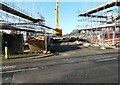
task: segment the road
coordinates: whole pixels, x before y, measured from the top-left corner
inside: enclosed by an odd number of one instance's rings
[[[118,83],[118,50],[116,49],[112,49],[100,50],[99,48],[95,47],[85,47],[81,45],[76,45],[70,42],[65,42],[67,43],[62,43],[58,51],[59,51],[59,55],[47,57],[45,58],[41,58],[26,60],[22,60],[16,61],[16,60],[4,62],[3,60],[3,66],[2,68],[3,70],[0,74],[2,74],[2,79],[3,83]]]

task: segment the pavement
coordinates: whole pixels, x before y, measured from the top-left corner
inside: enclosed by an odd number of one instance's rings
[[[59,50],[59,55],[47,57],[45,58],[40,58],[40,56],[37,57],[39,58],[35,58],[20,60],[15,60],[9,61],[9,60],[2,64],[2,70],[0,73],[1,75],[2,73],[2,82],[5,83],[118,83],[118,54],[119,50],[117,49],[112,49],[100,50],[99,48],[95,47],[85,47],[82,45],[75,45],[74,43],[70,42],[63,42],[59,47],[58,52]]]
[[[9,63],[12,62],[10,63],[15,62],[20,62],[24,60],[28,60],[42,58],[40,59],[45,58],[52,56],[54,56],[54,54],[52,53],[50,54],[38,54],[30,55],[32,54],[27,55],[23,55],[15,57],[11,56],[11,59],[10,57],[7,59],[2,59],[2,64],[5,63]]]

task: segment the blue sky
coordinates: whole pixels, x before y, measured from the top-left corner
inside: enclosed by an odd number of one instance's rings
[[[59,29],[60,27],[63,31],[63,34],[66,34],[71,32],[72,30],[77,29],[78,21],[78,11],[82,12],[86,10],[88,10],[96,6],[96,3],[94,2],[87,2],[89,3],[81,2],[60,2],[59,5]],[[56,3],[54,2],[42,2],[40,3],[42,5],[39,7],[42,7],[42,13],[44,17],[45,15],[46,21],[47,19],[47,24],[52,27],[55,28],[56,26],[56,17],[55,10],[54,10],[56,7]],[[38,2],[37,4],[39,5],[39,4]]]
[[[96,6],[97,5],[99,5],[104,3],[106,2],[86,2],[82,1],[84,2],[60,2],[59,5],[59,29],[60,27],[63,31],[63,34],[66,34],[71,32],[72,30],[77,29],[78,21],[78,11],[83,12],[92,8]],[[39,11],[44,16],[46,21],[46,25],[51,26],[49,27],[55,28],[56,26],[56,14],[54,9],[56,9],[56,2],[20,2],[19,4],[20,8],[24,9],[26,11],[31,13],[32,12],[32,15],[35,15],[35,13],[33,13],[37,11]],[[18,5],[18,3],[17,2],[12,2],[16,4],[14,5]],[[34,12],[33,11],[34,10]]]
[[[81,10],[84,5],[84,2],[60,2],[59,7],[59,29],[60,27],[63,31],[63,34],[66,34],[71,32],[72,30],[77,28],[76,24],[77,25],[78,18],[77,14],[78,16],[78,11],[82,11]],[[44,16],[46,21],[46,25],[47,25],[54,28],[56,27],[56,14],[54,9],[56,9],[56,2],[34,2],[34,9],[35,11],[39,11]],[[23,6],[25,10],[29,10],[29,13],[31,9],[33,12],[33,10],[31,7],[31,3],[33,6],[33,3],[26,2],[22,3],[21,1],[20,5],[22,9]],[[24,7],[23,5],[24,3]],[[34,13],[33,14],[34,16]]]

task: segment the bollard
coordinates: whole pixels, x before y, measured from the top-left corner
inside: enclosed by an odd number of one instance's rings
[[[47,50],[47,54],[50,54],[52,52],[48,51]]]
[[[5,58],[8,59],[8,49],[9,48],[5,47]]]
[[[104,47],[99,48],[102,50],[103,50],[107,49]]]
[[[48,51],[43,51],[43,54],[50,54],[52,52]]]
[[[46,54],[47,52],[48,51],[43,51],[43,54]]]

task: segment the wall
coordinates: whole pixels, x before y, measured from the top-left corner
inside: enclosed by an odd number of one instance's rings
[[[5,47],[6,47],[7,45],[9,54],[18,53],[22,53],[24,50],[24,42],[23,35],[19,34],[21,35],[13,34],[3,34],[2,37],[2,53],[4,54]],[[7,42],[7,43],[6,44],[6,42]]]

